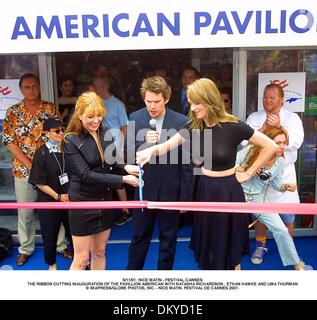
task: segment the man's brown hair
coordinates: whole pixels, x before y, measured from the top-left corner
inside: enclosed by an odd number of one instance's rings
[[[156,94],[160,94],[161,93],[165,101],[171,97],[172,91],[170,86],[169,86],[164,78],[157,76],[152,76],[154,77],[145,78],[142,82],[140,90],[141,95],[144,100],[146,91],[152,92]]]

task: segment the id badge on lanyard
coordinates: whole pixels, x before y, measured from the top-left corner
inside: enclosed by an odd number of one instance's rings
[[[69,179],[67,173],[64,173],[58,176],[60,183],[60,185],[63,185],[69,182]]]
[[[61,167],[61,165],[54,152],[53,151],[53,155],[57,163],[61,173],[62,174],[58,176],[60,184],[61,185],[63,185],[69,182],[69,179],[67,173],[65,171],[65,163],[64,154],[62,154],[63,156],[63,163]]]

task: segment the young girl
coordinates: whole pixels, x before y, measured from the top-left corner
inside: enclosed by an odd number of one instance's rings
[[[247,202],[260,203],[265,203],[266,193],[270,183],[274,189],[283,192],[294,192],[296,189],[296,183],[283,183],[282,177],[284,162],[283,156],[285,147],[288,142],[288,133],[284,128],[271,127],[262,132],[267,136],[273,140],[278,145],[278,149],[270,159],[264,163],[261,169],[256,172],[248,182],[242,184],[243,189]],[[307,265],[303,266],[300,262],[294,243],[289,233],[287,228],[278,214],[255,214],[253,215],[271,231],[275,240],[284,266],[293,265],[295,270],[311,270],[312,268]],[[259,147],[250,145],[238,152],[236,163],[239,167],[236,169],[241,172],[246,172],[257,158],[259,151]],[[268,249],[262,246],[258,246],[261,250],[256,250],[251,259],[254,264],[260,264],[256,261],[262,260],[262,256]]]
[[[37,187],[38,198],[37,201],[42,202],[59,201],[64,202],[68,201],[68,196],[67,192],[68,188],[68,166],[64,154],[60,149],[60,143],[63,137],[62,121],[57,118],[49,118],[44,123],[43,127],[49,139],[46,143],[37,150],[34,157],[29,182]],[[68,219],[68,210],[38,209],[40,225],[43,239],[45,261],[49,266],[49,270],[56,270],[56,248],[58,235],[61,224],[64,226],[67,239],[71,242]]]

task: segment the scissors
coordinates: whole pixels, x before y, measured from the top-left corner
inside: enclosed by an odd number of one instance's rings
[[[143,170],[141,163],[139,166],[139,200],[142,201],[143,201],[143,194],[142,181],[143,183],[142,174],[142,168]],[[142,212],[144,211],[143,208],[141,208]]]

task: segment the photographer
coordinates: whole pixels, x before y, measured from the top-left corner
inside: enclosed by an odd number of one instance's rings
[[[303,142],[304,134],[303,124],[300,118],[296,113],[288,111],[283,107],[284,103],[284,91],[282,87],[274,83],[270,83],[265,88],[263,94],[263,104],[264,110],[255,112],[249,115],[246,122],[249,126],[258,131],[262,132],[271,127],[282,127],[286,129],[289,135],[288,144],[285,148],[284,153],[284,163],[282,179],[286,183],[291,183],[296,181],[296,176],[295,163],[297,159],[297,153]],[[289,203],[299,203],[300,201],[298,191],[282,193],[269,186],[266,197],[268,202]],[[254,253],[258,264],[262,263],[265,252],[266,238],[266,227],[262,224],[258,222],[255,226],[257,244],[259,244]],[[291,236],[294,237],[294,229],[295,215],[291,213],[281,215],[281,218],[288,229]]]
[[[247,202],[260,203],[266,202],[266,197],[268,189],[270,185],[276,190],[280,192],[294,192],[296,189],[296,183],[283,183],[282,178],[284,162],[284,150],[288,142],[288,135],[286,130],[282,128],[272,127],[262,132],[277,143],[278,148],[272,158],[265,162],[261,169],[249,180],[242,185]],[[295,270],[312,270],[312,267],[308,265],[303,266],[298,255],[292,238],[289,233],[287,228],[278,214],[254,214],[258,221],[264,224],[272,233],[277,245],[282,262],[284,266],[293,265]],[[248,173],[248,170],[257,158],[259,153],[259,147],[250,145],[238,152],[237,156],[236,165],[238,166],[237,171]],[[253,254],[251,260],[253,264],[260,264],[263,258],[258,259],[258,254]],[[261,248],[261,253],[267,251],[268,249],[257,244],[257,248]]]

